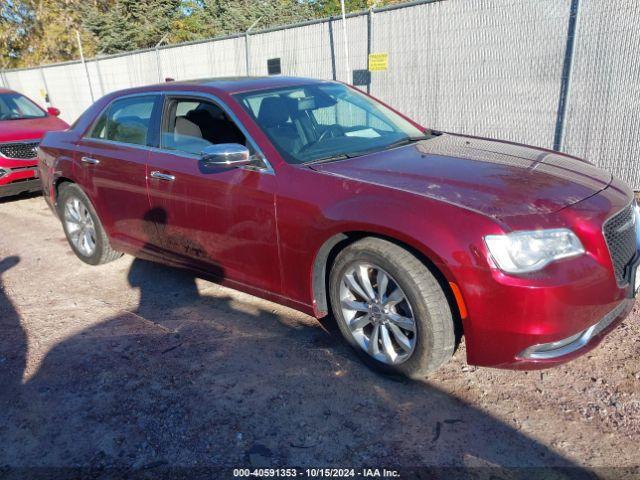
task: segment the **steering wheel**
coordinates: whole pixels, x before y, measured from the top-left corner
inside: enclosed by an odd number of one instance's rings
[[[322,141],[327,138],[335,138],[339,136],[344,136],[344,134],[341,128],[337,125],[330,125],[318,138],[315,143],[321,142]]]
[[[318,138],[318,139],[306,145],[299,150],[299,153],[301,153],[320,142],[328,138],[335,138],[339,136],[344,136],[343,130],[339,126],[335,125],[331,125],[326,127],[328,128],[322,132]]]

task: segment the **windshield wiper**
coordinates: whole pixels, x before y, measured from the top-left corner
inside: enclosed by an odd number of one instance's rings
[[[406,145],[420,141],[425,140],[432,138],[432,137],[425,135],[420,136],[406,137],[379,148],[372,149],[359,151],[346,154],[347,158],[353,158],[359,156],[370,154]]]
[[[303,165],[311,165],[321,163],[325,163],[333,161],[342,160],[349,158],[350,158],[350,155],[343,154],[339,154],[337,155],[331,155],[319,158],[305,162],[303,162]]]
[[[416,136],[408,137],[398,140],[387,145],[382,148],[385,150],[401,146],[420,141],[429,139],[430,137],[425,135]]]
[[[385,150],[432,138],[432,136],[424,135],[420,135],[418,136],[406,137],[391,143],[379,149],[367,150],[352,152],[344,154],[331,155],[312,160],[307,162],[303,162],[304,165],[309,165],[353,158],[380,151]]]

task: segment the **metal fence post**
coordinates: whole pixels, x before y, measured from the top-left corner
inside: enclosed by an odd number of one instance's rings
[[[164,42],[168,35],[168,33],[166,33],[154,47],[157,67],[158,82],[161,83],[163,82],[162,74],[161,61],[159,53],[159,49],[160,45]]]
[[[106,92],[105,91],[104,84],[101,71],[100,65],[99,56],[96,56],[95,60],[96,64],[96,69],[97,73],[102,96],[104,96]]]
[[[251,31],[258,23],[262,17],[260,17],[255,21],[251,25],[245,32],[245,67],[246,75],[249,76],[250,74],[250,55],[249,36]]]
[[[249,33],[247,30],[245,33],[245,76],[249,76],[250,65],[249,48]]]
[[[334,38],[333,27],[333,18],[335,17],[330,17],[328,21],[329,40],[330,44],[331,65],[332,69],[332,80],[337,81],[336,64],[336,58]]]
[[[366,61],[367,67],[367,72],[369,68],[368,64],[369,60],[369,56],[372,52],[372,43],[373,25],[374,5],[368,10],[367,21],[367,57]],[[367,93],[369,94],[371,93],[371,89],[372,77],[370,71],[368,75],[367,89]]]
[[[564,148],[565,136],[565,125],[567,108],[569,97],[571,90],[571,76],[573,68],[574,50],[580,10],[580,0],[572,0],[571,2],[566,45],[561,81],[555,131],[553,145],[553,150],[558,151]]]
[[[154,50],[155,50],[156,64],[157,68],[157,72],[158,82],[162,84],[162,72],[159,51],[158,47],[156,46]]]
[[[91,101],[92,103],[95,102],[94,94],[90,76],[89,71],[87,65],[85,61],[80,35],[78,30],[76,30],[76,36],[80,55],[82,64],[84,68],[88,84]]]
[[[39,69],[44,87],[45,95],[45,101],[48,107],[52,104],[48,86],[46,80],[45,73],[44,75],[44,70],[41,66]]]

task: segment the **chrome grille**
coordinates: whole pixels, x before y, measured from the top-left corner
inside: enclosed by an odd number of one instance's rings
[[[636,239],[636,222],[634,206],[635,201],[628,206],[608,219],[603,226],[603,232],[609,251],[612,261],[615,275],[618,285],[622,286],[627,283],[625,277],[625,268],[633,258],[637,250]]]
[[[38,141],[30,141],[26,142],[4,143],[0,144],[0,154],[8,158],[19,159],[31,159],[36,157],[37,153],[36,149],[39,143]]]

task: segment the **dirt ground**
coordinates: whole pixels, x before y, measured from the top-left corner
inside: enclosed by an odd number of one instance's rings
[[[516,372],[466,366],[464,344],[449,364],[423,383],[386,378],[366,368],[331,327],[303,314],[199,279],[188,273],[128,257],[98,268],[84,265],[71,253],[59,224],[40,197],[0,201],[0,474],[3,468],[44,467],[137,468],[151,470],[164,467],[345,466],[489,466],[512,467],[572,466],[600,468],[599,475],[617,476],[609,467],[637,467],[640,463],[640,314],[637,310],[594,351],[567,365],[544,371]]]

